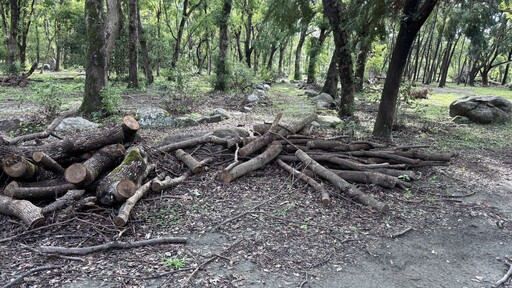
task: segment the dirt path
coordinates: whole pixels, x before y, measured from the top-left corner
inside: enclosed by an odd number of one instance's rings
[[[111,220],[117,208],[99,207],[66,215],[57,214],[48,220],[46,229],[24,235],[25,228],[15,219],[0,214],[0,285],[4,285],[18,275],[34,267],[50,264],[63,266],[27,277],[21,287],[315,287],[491,287],[507,270],[504,260],[512,255],[512,174],[512,148],[505,151],[467,151],[450,166],[423,170],[424,178],[410,194],[365,185],[360,188],[392,206],[391,213],[383,215],[367,209],[345,198],[335,198],[332,205],[323,207],[314,191],[290,178],[288,174],[272,165],[227,185],[216,181],[217,166],[213,165],[208,171],[161,195],[152,195],[138,204],[126,229],[114,227]],[[160,236],[185,236],[191,240],[184,246],[173,245],[155,246],[129,250],[115,250],[83,256],[80,260],[63,259],[36,253],[28,248],[41,245],[72,246],[88,246],[116,239],[131,241]],[[302,92],[291,86],[281,85],[271,89],[274,108],[257,108],[252,116],[234,111],[228,125],[252,125],[254,121],[268,120],[277,108],[297,114],[312,108],[305,98],[300,98],[299,104],[285,105]],[[146,136],[180,131],[145,131]],[[409,228],[413,229],[396,238],[389,237]],[[184,264],[181,270],[169,264],[174,261]],[[453,199],[447,195],[472,195]],[[268,203],[255,209],[250,209],[270,199]],[[14,241],[1,240],[15,235]],[[219,226],[222,222],[240,216]],[[232,161],[228,154],[226,162]]]

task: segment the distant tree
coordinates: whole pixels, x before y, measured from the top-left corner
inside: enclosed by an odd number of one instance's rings
[[[106,86],[108,82],[107,74],[110,56],[115,46],[115,42],[119,34],[121,27],[121,15],[120,4],[118,0],[107,0],[107,14],[104,10],[105,0],[86,0],[85,5],[87,36],[88,47],[87,52],[86,75],[83,102],[79,110],[86,115],[90,115],[95,112],[102,112],[103,108],[103,95],[102,91]]]
[[[228,85],[228,77],[230,76],[228,72],[227,55],[229,46],[228,29],[228,24],[232,7],[232,0],[223,0],[223,4],[221,13],[220,17],[218,21],[219,31],[219,53],[216,66],[216,80],[214,89],[217,91],[225,91],[229,88]]]
[[[139,25],[138,16],[137,0],[128,0],[129,19],[129,23],[128,27],[129,33],[129,50],[128,48],[129,56],[129,64],[128,87],[131,88],[139,88],[138,71],[138,32],[138,23]]]
[[[377,118],[374,126],[373,135],[376,137],[390,140],[395,114],[397,107],[398,94],[401,80],[404,69],[410,49],[418,32],[436,5],[438,0],[425,0],[421,1],[415,0],[406,0],[403,10],[403,14],[400,20],[400,27],[392,54],[380,102]]]

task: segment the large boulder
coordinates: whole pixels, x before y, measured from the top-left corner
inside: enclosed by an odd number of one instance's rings
[[[471,97],[467,96],[456,100],[450,104],[450,117],[462,116],[467,117],[470,121],[482,124],[502,123],[507,122],[512,120],[512,102],[509,101],[501,97],[495,96],[475,96]]]
[[[91,130],[99,128],[99,124],[92,122],[89,121],[81,117],[71,117],[69,118],[65,118],[55,129],[55,131],[61,132],[83,130]]]

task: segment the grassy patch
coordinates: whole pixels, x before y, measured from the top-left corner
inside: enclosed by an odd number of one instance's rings
[[[269,92],[269,96],[273,102],[273,108],[283,113],[283,116],[292,120],[298,120],[302,119],[311,113],[315,112],[314,106],[313,102],[309,100],[302,90],[290,85],[275,84]]]

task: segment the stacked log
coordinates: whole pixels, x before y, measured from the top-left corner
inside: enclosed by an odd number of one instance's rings
[[[71,113],[62,114],[43,132],[10,139],[4,137],[0,143],[0,158],[3,172],[10,176],[10,182],[1,184],[6,187],[0,192],[0,213],[16,216],[30,227],[43,225],[45,214],[59,210],[74,203],[89,202],[91,193],[97,205],[120,205],[119,214],[114,219],[114,225],[123,226],[129,222],[131,212],[139,201],[152,191],[167,191],[184,182],[190,177],[213,170],[206,165],[217,162],[215,153],[201,160],[192,152],[205,144],[222,146],[221,150],[231,149],[233,153],[233,162],[217,167],[219,181],[230,183],[273,162],[295,177],[307,183],[316,192],[321,203],[329,205],[332,198],[341,194],[380,213],[387,213],[392,207],[382,202],[374,195],[366,193],[357,184],[377,185],[383,189],[409,189],[420,176],[414,170],[419,167],[439,165],[447,165],[455,155],[451,153],[432,154],[420,150],[424,146],[394,147],[370,141],[349,141],[350,137],[323,138],[300,135],[301,131],[317,119],[316,113],[289,125],[280,124],[282,115],[278,114],[271,124],[255,125],[253,130],[258,136],[241,137],[236,133],[224,133],[225,137],[220,137],[214,132],[206,133],[195,138],[178,141],[155,147],[145,146],[133,142],[140,126],[133,117],[127,116],[116,126],[60,139],[36,146],[20,145],[33,140],[40,140],[51,135],[53,130],[64,117]],[[180,163],[181,170],[174,173],[158,167],[169,161]],[[151,157],[151,151],[157,151],[167,157]],[[49,203],[42,208],[33,203]],[[300,172],[297,166],[303,167]]]

